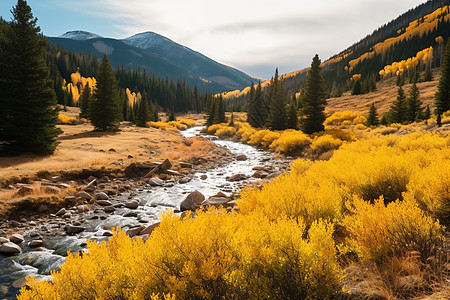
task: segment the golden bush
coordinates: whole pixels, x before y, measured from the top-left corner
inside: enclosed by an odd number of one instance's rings
[[[276,152],[287,154],[293,154],[301,151],[305,148],[310,145],[311,139],[305,134],[299,131],[291,130],[284,130],[278,139],[274,140],[270,146],[269,145],[270,149]]]
[[[323,153],[328,151],[337,149],[342,145],[342,141],[340,139],[336,139],[334,138],[330,135],[323,135],[314,140],[311,145],[311,149],[316,153]]]

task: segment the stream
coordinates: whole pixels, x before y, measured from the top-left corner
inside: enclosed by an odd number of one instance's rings
[[[242,161],[234,160],[225,165],[194,174],[189,182],[182,184],[178,183],[170,187],[161,187],[141,186],[134,198],[140,200],[139,208],[132,210],[118,205],[114,212],[107,214],[101,209],[94,209],[87,212],[78,213],[73,221],[87,229],[83,232],[68,236],[64,231],[64,219],[56,216],[53,222],[45,223],[40,223],[24,232],[25,241],[21,243],[22,253],[12,256],[4,256],[0,254],[0,299],[15,299],[16,295],[23,284],[25,276],[33,276],[41,280],[51,280],[50,272],[58,269],[64,263],[67,252],[87,251],[86,246],[86,239],[98,241],[107,241],[111,233],[111,227],[121,227],[123,231],[142,225],[150,225],[159,221],[160,213],[170,209],[175,211],[188,194],[196,190],[200,191],[206,198],[221,192],[228,194],[238,192],[245,186],[259,179],[250,176],[255,172],[253,167],[263,167],[271,169],[275,175],[283,171],[292,159],[276,157],[271,153],[242,143],[225,140],[220,140],[213,136],[202,135],[215,143],[227,148],[232,153],[236,155],[244,155],[248,158]],[[194,127],[181,132],[184,137],[189,138],[200,134],[201,127]],[[42,238],[43,246],[37,249],[28,247],[28,242],[36,237]],[[249,177],[243,181],[229,182],[225,178],[236,174],[244,174]],[[129,198],[129,192],[112,198],[114,203],[125,203]],[[76,206],[72,210],[76,212]]]

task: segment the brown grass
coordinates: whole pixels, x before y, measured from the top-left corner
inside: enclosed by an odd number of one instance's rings
[[[331,113],[341,111],[351,111],[366,115],[367,115],[371,104],[374,103],[380,116],[388,111],[392,102],[396,99],[398,88],[396,84],[397,77],[391,77],[377,82],[377,90],[364,95],[351,95],[351,92],[347,92],[341,97],[328,99],[327,111]],[[434,102],[434,95],[436,91],[439,79],[439,69],[433,69],[433,81],[417,83],[420,93],[420,97],[424,104],[424,106],[429,105],[431,110],[433,110]],[[407,97],[412,84],[408,83],[402,87]]]
[[[41,172],[75,171],[85,169],[92,169],[104,167],[109,168],[119,168],[124,167],[134,162],[155,161],[161,161],[166,158],[186,160],[194,156],[203,156],[211,150],[211,144],[204,139],[198,137],[192,138],[192,143],[183,143],[184,139],[176,129],[162,130],[151,128],[140,128],[124,122],[120,127],[121,131],[116,133],[93,132],[93,128],[90,124],[70,125],[62,125],[58,126],[65,132],[59,136],[60,145],[52,156],[23,155],[16,157],[0,157],[0,181],[5,182],[10,179],[25,177],[34,177]]]

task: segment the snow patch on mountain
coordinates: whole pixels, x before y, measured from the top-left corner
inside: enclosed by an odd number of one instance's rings
[[[63,38],[75,40],[86,40],[96,38],[102,38],[101,36],[90,32],[84,31],[69,31],[58,37]]]
[[[148,49],[157,46],[167,46],[171,45],[176,44],[175,42],[165,37],[154,32],[145,32],[136,34],[130,37],[123,39],[124,42],[135,47],[142,49]]]

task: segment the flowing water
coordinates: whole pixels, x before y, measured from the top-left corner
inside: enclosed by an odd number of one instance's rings
[[[226,165],[214,168],[201,173],[194,174],[192,180],[184,184],[176,184],[172,187],[155,187],[145,186],[140,188],[137,196],[133,197],[140,200],[140,206],[134,211],[136,216],[128,217],[123,215],[132,210],[123,207],[119,208],[112,214],[104,214],[103,210],[97,209],[77,215],[79,224],[87,229],[83,232],[68,236],[62,229],[64,224],[58,220],[48,223],[42,223],[24,233],[25,241],[31,240],[30,236],[39,232],[43,239],[43,245],[37,252],[35,248],[28,247],[26,241],[21,244],[22,254],[11,256],[0,256],[0,299],[14,299],[25,276],[33,276],[42,280],[51,280],[50,272],[57,269],[64,263],[67,252],[87,251],[86,246],[86,239],[101,241],[106,241],[112,227],[120,227],[124,230],[144,224],[149,225],[158,221],[160,213],[169,209],[176,210],[188,194],[196,190],[200,191],[207,198],[221,191],[228,194],[239,191],[246,185],[258,179],[250,177],[254,173],[253,168],[259,166],[268,167],[275,171],[282,171],[291,160],[284,158],[276,158],[270,153],[245,144],[232,141],[220,140],[211,136],[204,136],[227,149],[235,155],[245,154],[248,160],[242,161],[234,160]],[[225,178],[235,174],[244,174],[250,178],[243,181],[229,182]],[[195,127],[182,132],[183,136],[188,138],[198,135],[200,131],[200,127]],[[128,198],[128,193],[114,197],[114,201],[125,202]],[[41,234],[45,231],[49,234]]]

